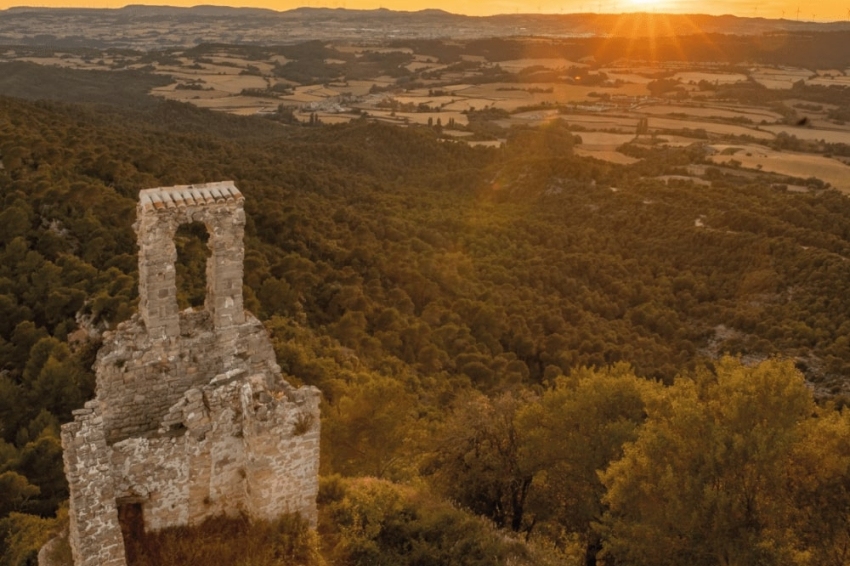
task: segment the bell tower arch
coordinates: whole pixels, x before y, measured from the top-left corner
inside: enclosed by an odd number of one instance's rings
[[[207,228],[211,253],[206,266],[207,284],[204,309],[210,313],[216,333],[245,322],[242,295],[245,214],[243,196],[231,181],[150,189],[140,191],[135,227],[139,248],[139,311],[148,333],[154,339],[176,338],[180,334],[175,265],[177,254],[174,239],[178,226],[185,223],[202,222]]]

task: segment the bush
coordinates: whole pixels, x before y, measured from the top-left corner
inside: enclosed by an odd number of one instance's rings
[[[448,564],[459,566],[472,565],[488,566],[526,560],[529,555],[524,544],[508,538],[487,521],[455,507],[434,497],[427,491],[372,478],[362,478],[347,480],[334,477],[323,479],[318,500],[324,503],[320,521],[322,536],[334,564],[357,566],[438,566]]]
[[[127,557],[129,566],[206,566],[213,564],[220,566],[278,566],[282,564],[294,566],[324,566],[324,561],[319,553],[317,536],[306,521],[296,514],[287,514],[272,522],[264,521],[251,521],[244,517],[214,517],[195,527],[175,527],[152,533],[146,533],[138,540],[130,541],[127,545]]]
[[[46,542],[56,534],[57,526],[57,519],[49,519],[31,515],[12,512],[0,521],[0,566],[28,566],[37,563],[37,556],[40,549]]]

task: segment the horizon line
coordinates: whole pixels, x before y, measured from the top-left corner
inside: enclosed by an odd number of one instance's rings
[[[396,9],[383,7],[373,8],[349,8],[342,6],[303,5],[282,10],[255,5],[236,6],[229,4],[202,3],[189,6],[172,4],[133,2],[116,7],[83,5],[73,6],[39,5],[19,5],[0,8],[0,12],[16,10],[55,10],[59,11],[70,10],[115,11],[131,8],[161,8],[181,10],[189,10],[203,8],[221,8],[235,10],[253,10],[270,12],[280,14],[301,10],[317,10],[345,12],[388,12],[412,14],[427,12],[440,12],[448,15],[475,18],[482,18],[502,16],[611,16],[636,15],[686,17],[703,17],[718,18],[729,17],[743,19],[817,23],[841,22],[843,20],[813,20],[779,17],[751,16],[728,13],[716,14],[701,12],[689,12],[651,11],[647,10],[600,12],[588,11],[562,12],[495,12],[483,15],[449,11],[442,8],[427,8],[415,10]]]

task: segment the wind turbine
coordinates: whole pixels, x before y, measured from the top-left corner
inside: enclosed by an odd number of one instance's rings
[[[797,14],[796,19],[799,21],[800,10],[799,5],[797,9]]]

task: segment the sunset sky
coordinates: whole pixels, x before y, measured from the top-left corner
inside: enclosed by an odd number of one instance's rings
[[[826,21],[850,20],[850,0],[825,0],[816,3],[793,0],[715,0],[709,3],[702,0],[534,0],[530,1],[504,0],[477,1],[473,0],[240,0],[233,2],[218,0],[162,0],[129,2],[114,0],[0,0],[0,9],[23,5],[39,6],[117,8],[129,3],[144,4],[165,4],[177,6],[188,6],[204,4],[247,6],[286,10],[302,6],[359,9],[372,9],[382,7],[395,10],[418,10],[428,8],[438,8],[455,13],[479,15],[544,12],[549,13],[600,12],[610,13],[646,11],[677,13],[732,14],[740,16]]]

